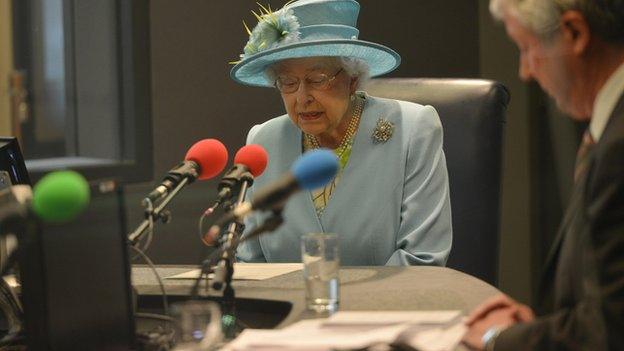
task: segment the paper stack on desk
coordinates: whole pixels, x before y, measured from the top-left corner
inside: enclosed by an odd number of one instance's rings
[[[300,263],[234,263],[234,269],[233,280],[266,280],[281,275],[302,270],[304,264]],[[200,269],[195,269],[183,273],[167,277],[166,279],[196,279],[200,273]]]
[[[349,312],[337,312],[328,319],[303,320],[284,329],[274,330],[263,330],[247,329],[236,339],[226,346],[225,350],[240,351],[264,349],[279,350],[299,350],[310,351],[363,349],[370,346],[396,344],[423,351],[439,351],[454,350],[460,342],[466,329],[460,319],[460,311],[399,312],[391,311]]]

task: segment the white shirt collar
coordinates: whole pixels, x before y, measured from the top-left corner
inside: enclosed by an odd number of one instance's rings
[[[594,102],[592,118],[591,117],[589,128],[591,135],[595,142],[598,142],[606,126],[612,112],[624,91],[624,62],[609,78],[598,93]]]

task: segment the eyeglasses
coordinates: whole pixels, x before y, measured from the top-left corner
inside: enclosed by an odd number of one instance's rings
[[[326,90],[330,87],[330,83],[344,70],[341,67],[333,76],[329,76],[324,73],[314,73],[309,75],[304,78],[305,84],[312,89],[317,90]],[[274,84],[275,86],[281,93],[288,94],[296,92],[299,88],[301,81],[298,77],[284,76],[277,78]]]

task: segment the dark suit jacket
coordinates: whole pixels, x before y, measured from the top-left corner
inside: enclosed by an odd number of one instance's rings
[[[576,182],[572,197],[547,261],[543,282],[542,297],[547,298],[552,293],[554,304],[551,312],[538,318],[533,322],[514,326],[500,334],[495,343],[495,350],[624,350],[624,94],[619,100],[599,141],[588,154],[587,169]]]

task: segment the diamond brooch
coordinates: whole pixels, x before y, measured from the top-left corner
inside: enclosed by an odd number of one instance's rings
[[[394,124],[388,121],[384,118],[380,118],[377,123],[372,135],[373,142],[377,144],[380,143],[384,143],[391,138],[394,131]]]

